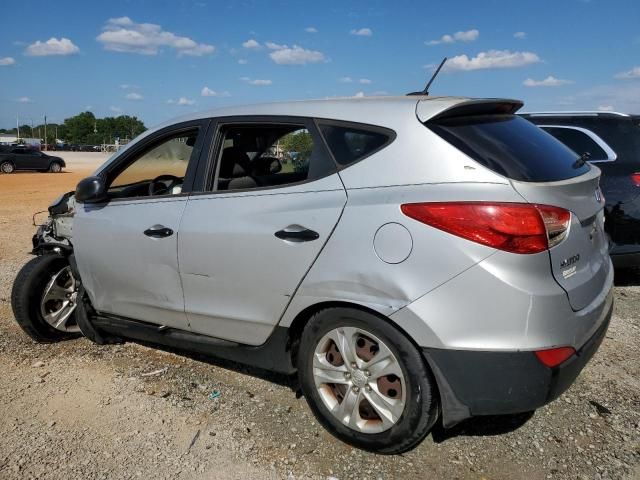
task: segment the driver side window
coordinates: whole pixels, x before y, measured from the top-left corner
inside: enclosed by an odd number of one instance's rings
[[[109,196],[113,198],[123,198],[180,194],[189,162],[191,158],[198,133],[198,128],[192,130],[182,131],[176,135],[164,138],[137,156],[123,169],[119,171],[110,183],[108,190]]]

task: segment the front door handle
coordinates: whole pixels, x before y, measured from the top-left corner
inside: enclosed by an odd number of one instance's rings
[[[164,238],[173,235],[173,230],[169,228],[162,225],[155,225],[144,231],[144,235],[154,238]]]
[[[318,239],[320,235],[314,231],[298,225],[291,225],[280,231],[275,232],[275,236],[280,239],[293,242],[303,242],[312,241]]]

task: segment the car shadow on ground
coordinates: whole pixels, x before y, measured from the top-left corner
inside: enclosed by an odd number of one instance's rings
[[[173,353],[173,354],[193,360],[247,375],[286,387],[291,388],[295,393],[299,389],[296,375],[288,375],[271,371],[221,358],[182,350],[162,345],[131,340],[127,340],[127,342],[137,343],[151,348]]]
[[[640,285],[640,268],[632,268],[628,269],[616,269],[614,277],[614,285],[619,287],[636,286]]]
[[[441,443],[455,437],[466,436],[470,437],[502,435],[517,430],[530,420],[536,412],[532,411],[518,414],[506,415],[485,416],[470,418],[451,428],[445,429],[440,421],[434,427],[432,431],[432,437],[435,443]]]

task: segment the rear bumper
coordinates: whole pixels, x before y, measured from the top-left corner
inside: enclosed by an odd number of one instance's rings
[[[613,303],[611,301],[608,308],[603,314],[602,323],[595,332],[577,351],[575,355],[557,367],[551,368],[543,366],[532,351],[508,352],[472,351],[423,348],[423,353],[434,373],[439,386],[443,405],[443,422],[445,427],[449,427],[468,417],[483,415],[494,415],[520,413],[534,410],[554,400],[570,387],[584,367],[598,349],[604,338],[612,315]]]

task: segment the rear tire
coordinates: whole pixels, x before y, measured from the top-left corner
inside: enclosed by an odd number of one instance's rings
[[[349,308],[328,308],[315,314],[305,326],[298,351],[297,362],[300,385],[310,407],[319,422],[336,437],[358,448],[384,454],[399,454],[415,448],[428,434],[438,418],[437,388],[433,376],[420,352],[405,335],[388,322],[371,313]]]
[[[49,167],[49,172],[52,173],[59,173],[62,171],[62,167],[60,163],[58,162],[52,162]]]
[[[8,161],[7,161],[0,163],[0,172],[6,174],[10,174],[14,172],[15,171],[15,167],[12,162]]]
[[[63,276],[67,274],[65,270],[69,267],[68,259],[54,254],[47,254],[34,258],[21,268],[14,282],[11,297],[12,309],[17,323],[32,339],[40,343],[51,343],[81,336],[75,324],[75,311],[72,310],[60,328],[55,328],[44,319],[43,312],[55,311],[56,305],[51,306],[44,298],[45,292],[51,291],[51,281],[55,283],[56,279],[61,279],[60,282],[65,281]]]

